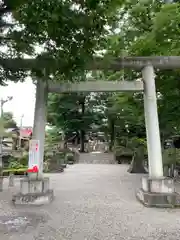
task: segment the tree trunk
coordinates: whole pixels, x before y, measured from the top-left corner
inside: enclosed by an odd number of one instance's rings
[[[109,119],[110,129],[110,140],[109,151],[112,151],[114,145],[115,137],[115,121],[113,119]]]
[[[139,154],[136,152],[135,152],[132,159],[130,166],[128,170],[129,173],[147,173],[146,169],[145,168],[143,163],[144,159],[144,156],[143,158],[142,153],[139,153]]]
[[[17,138],[12,138],[12,150],[17,150]]]
[[[80,152],[84,153],[85,151],[85,132],[86,131],[82,130],[80,132]]]
[[[84,153],[85,151],[85,133],[84,129],[81,129],[80,132],[80,152]],[[82,115],[82,119],[83,119],[85,111],[85,97],[83,97],[80,102],[81,106]]]

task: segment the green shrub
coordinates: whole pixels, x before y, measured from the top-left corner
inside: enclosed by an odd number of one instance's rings
[[[19,158],[11,157],[9,159],[9,163],[7,167],[7,168],[12,169],[20,169],[28,166],[28,156],[26,155]]]
[[[74,154],[72,153],[67,153],[65,157],[66,161],[66,162],[73,161],[74,162],[75,161],[74,156]]]
[[[132,156],[133,155],[133,151],[130,149],[123,146],[116,146],[118,147],[114,148],[114,152],[115,156]]]
[[[177,164],[177,163],[180,164],[180,149],[172,148],[167,148],[169,149],[165,149],[163,152],[163,163],[166,167],[166,165]]]
[[[43,171],[46,173],[50,172],[49,171],[49,163],[50,165],[49,161],[44,161],[43,166]]]
[[[25,155],[20,158],[19,159],[20,164],[24,165],[22,166],[27,166],[28,164],[28,159],[29,159],[28,155]]]
[[[10,161],[8,167],[10,169],[17,169],[25,167],[20,163],[20,161],[14,159],[10,159]]]
[[[7,176],[13,173],[15,175],[23,175],[27,172],[27,168],[22,168],[18,169],[4,169],[2,172],[3,176]]]
[[[27,171],[27,168],[18,168],[20,169],[11,168],[13,169],[9,168],[8,169],[4,169],[3,172],[4,173],[11,173],[18,172],[16,173],[20,172],[24,172],[23,173]]]

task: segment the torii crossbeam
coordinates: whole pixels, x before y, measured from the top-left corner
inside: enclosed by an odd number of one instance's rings
[[[115,92],[126,91],[130,91],[134,92],[143,91],[143,82],[141,81],[84,81],[86,82],[70,83],[57,83],[49,82],[48,85],[48,90],[49,92],[60,93],[79,92]]]

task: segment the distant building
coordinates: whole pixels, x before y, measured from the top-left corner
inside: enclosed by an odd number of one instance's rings
[[[22,127],[21,129],[20,127],[19,134],[21,138],[30,138],[32,135],[32,129],[33,131],[32,127]]]

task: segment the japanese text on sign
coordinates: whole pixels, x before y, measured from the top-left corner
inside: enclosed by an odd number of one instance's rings
[[[39,144],[40,144],[39,140],[30,140],[29,147],[29,157],[28,168],[30,169],[34,167],[35,166],[39,166]]]

